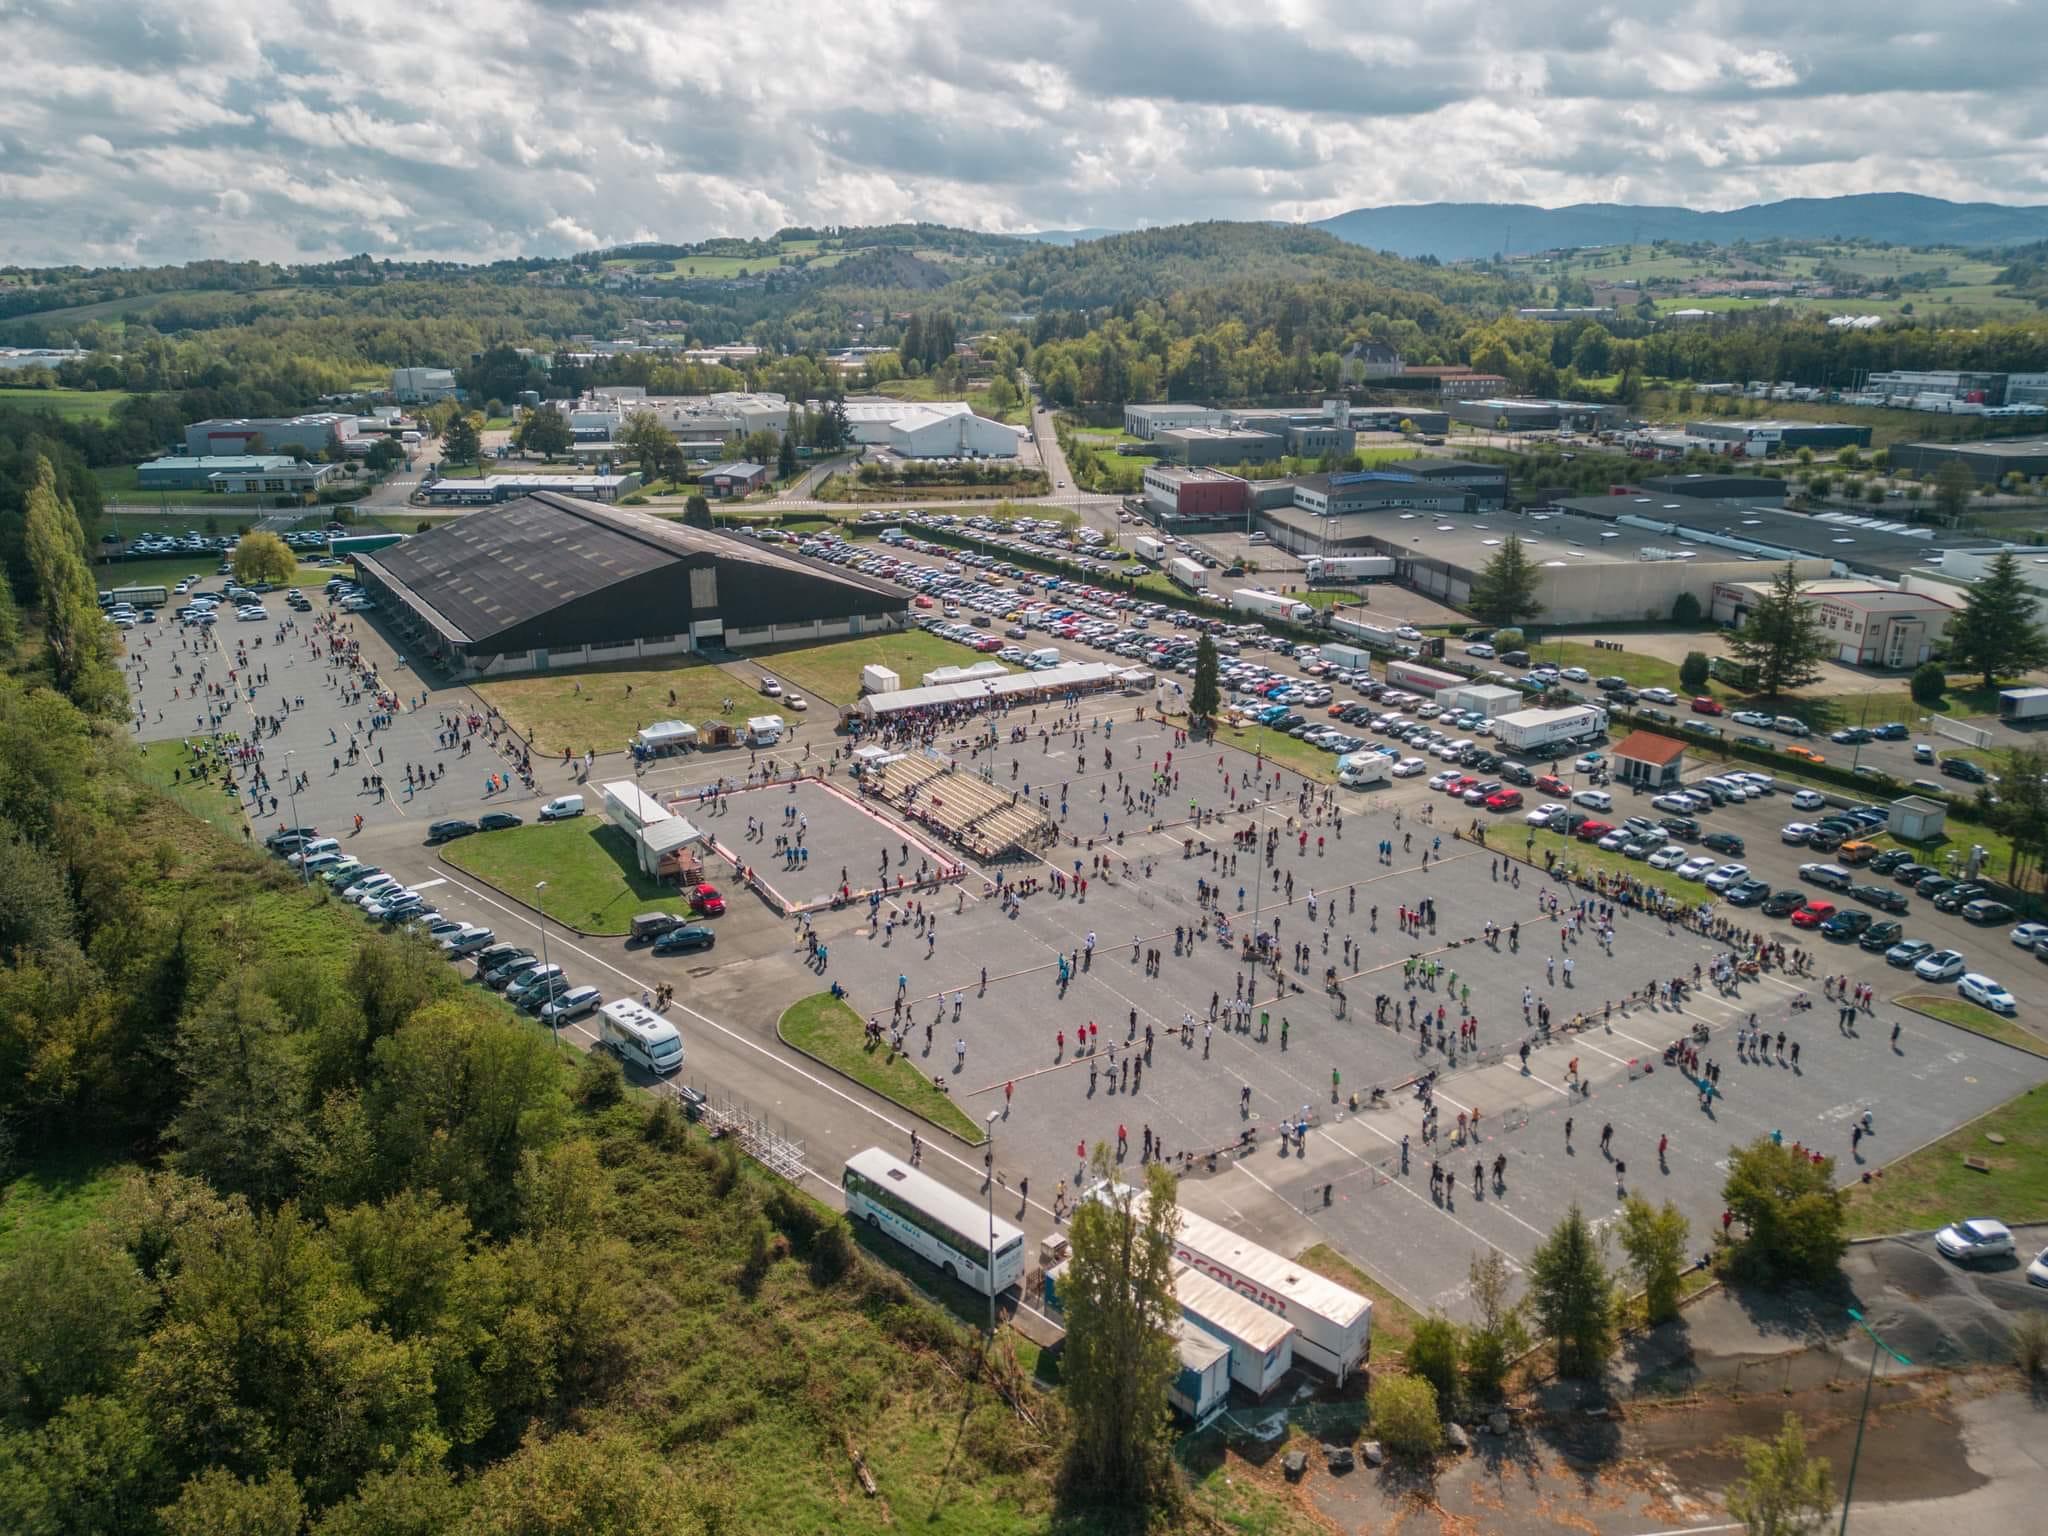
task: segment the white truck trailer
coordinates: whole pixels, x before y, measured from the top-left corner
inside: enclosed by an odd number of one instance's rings
[[[1493,721],[1494,739],[1504,748],[1517,753],[1536,754],[1553,751],[1578,738],[1603,731],[1607,725],[1607,711],[1592,705],[1580,705],[1559,709],[1528,709],[1497,716]]]
[[[1138,536],[1133,539],[1132,548],[1137,557],[1149,563],[1158,564],[1164,559],[1167,547],[1161,540],[1147,536]]]
[[[1176,557],[1165,562],[1163,568],[1167,576],[1178,585],[1192,593],[1207,593],[1207,571],[1198,561],[1185,557]]]
[[[1308,604],[1281,594],[1257,588],[1239,588],[1230,593],[1230,604],[1235,609],[1265,618],[1279,619],[1296,623],[1307,623],[1313,618],[1314,609]]]
[[[1373,581],[1390,579],[1395,575],[1396,563],[1391,556],[1308,556],[1303,561],[1309,581],[1334,583]]]

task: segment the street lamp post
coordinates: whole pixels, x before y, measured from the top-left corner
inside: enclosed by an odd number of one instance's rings
[[[540,906],[541,897],[547,887],[548,881],[542,880],[535,884],[536,899],[535,903],[536,924],[540,937],[543,975],[548,964],[545,919]],[[548,1023],[556,1045],[559,1050],[559,1017],[549,1016]],[[551,980],[548,984],[550,1004],[554,1000],[555,990]]]
[[[988,1140],[986,1188],[987,1192],[988,1262],[987,1274],[989,1298],[989,1317],[988,1326],[989,1338],[992,1344],[996,1331],[995,1236],[993,1206],[993,1194],[995,1182],[993,1158],[995,1127],[1003,1112],[999,1109],[988,1111],[986,1118]]]
[[[1905,1356],[1887,1345],[1857,1310],[1851,1307],[1847,1314],[1871,1338],[1873,1349],[1859,1416],[1857,1433],[1843,1495],[1841,1520],[1837,1536],[1846,1536],[1851,1501],[1877,1363],[1880,1353],[1889,1354],[1899,1365],[1910,1366],[1912,1362]]]
[[[295,788],[295,775],[292,762],[295,752],[289,749],[285,755],[289,802],[291,806],[293,824],[295,828],[300,825],[296,809]],[[302,848],[299,864],[303,886],[309,885],[310,878]]]

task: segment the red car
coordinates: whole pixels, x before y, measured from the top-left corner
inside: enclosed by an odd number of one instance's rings
[[[1445,793],[1454,797],[1460,797],[1479,782],[1476,777],[1469,775],[1464,775],[1445,786]]]
[[[1588,820],[1577,828],[1575,834],[1579,840],[1590,842],[1596,841],[1614,830],[1610,824],[1596,820]]]
[[[1835,914],[1836,908],[1834,904],[1826,901],[1810,902],[1793,913],[1791,920],[1795,926],[1806,928],[1815,928]]]
[[[1700,696],[1691,699],[1691,708],[1693,712],[1704,715],[1719,716],[1725,713],[1724,707],[1719,701],[1707,696]]]
[[[1488,796],[1484,803],[1487,809],[1498,812],[1519,809],[1523,803],[1523,797],[1519,789],[1507,788]]]
[[[1553,775],[1546,774],[1538,777],[1535,781],[1535,787],[1549,795],[1567,797],[1572,793],[1572,788],[1567,782]]]
[[[688,899],[693,913],[710,916],[723,915],[726,910],[725,898],[716,887],[707,883],[699,885],[688,892]]]

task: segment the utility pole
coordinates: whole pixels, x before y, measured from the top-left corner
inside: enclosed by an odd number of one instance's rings
[[[988,1111],[985,1121],[988,1135],[988,1159],[986,1175],[988,1239],[988,1255],[987,1278],[989,1298],[988,1319],[988,1336],[992,1346],[996,1331],[996,1273],[995,1266],[996,1248],[993,1209],[993,1194],[995,1179],[993,1162],[995,1127],[1002,1114],[1000,1109]]]
[[[1849,1514],[1876,1367],[1880,1353],[1888,1354],[1901,1366],[1910,1366],[1912,1362],[1884,1342],[1858,1310],[1850,1308],[1847,1315],[1872,1339],[1873,1349],[1858,1421],[1857,1433],[1843,1495],[1841,1520],[1837,1536],[1846,1536]]]

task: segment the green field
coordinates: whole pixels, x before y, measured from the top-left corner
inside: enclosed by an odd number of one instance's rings
[[[663,259],[668,277],[724,280],[790,266],[802,259],[807,270],[821,270],[839,264],[848,254],[842,250],[820,251],[823,241],[784,241],[777,255],[738,256],[695,255]],[[650,265],[650,261],[627,256],[606,259],[603,264],[607,270],[621,271]]]
[[[901,633],[852,639],[786,650],[758,653],[757,661],[780,678],[796,684],[817,702],[845,707],[857,701],[862,667],[879,664],[897,672],[905,687],[917,687],[923,673],[944,666],[963,666],[992,658],[981,656],[963,646],[919,629]]]
[[[873,387],[876,394],[906,401],[935,401],[943,399],[964,398],[976,414],[1015,425],[1022,425],[1028,422],[1030,414],[1028,402],[1020,396],[1009,408],[1000,410],[993,405],[987,388],[969,388],[959,395],[952,391],[941,391],[935,379],[929,377],[905,378],[881,381]]]
[[[1308,743],[1261,725],[1232,726],[1219,720],[1216,729],[1216,740],[1226,741],[1244,751],[1264,754],[1267,761],[1323,783],[1335,782],[1337,756]],[[1169,813],[1173,807],[1166,805],[1162,810]]]
[[[185,774],[190,757],[181,740],[152,742],[139,748],[140,777],[193,816],[222,831],[239,837],[246,823],[237,798],[224,791],[216,780],[204,785],[193,781]]]
[[[630,834],[590,814],[577,818],[473,835],[443,846],[440,857],[522,903],[537,906],[559,922],[589,935],[619,935],[629,931],[631,917],[641,912],[677,910],[677,889],[641,874]],[[535,892],[542,880],[547,889]]]
[[[850,1005],[827,992],[797,1002],[782,1015],[777,1028],[784,1041],[972,1145],[980,1145],[986,1138],[982,1128],[956,1105],[950,1094],[939,1091],[917,1059],[891,1052],[886,1037],[877,1046],[867,1043],[861,1017]]]
[[[2048,1220],[2048,1088],[2035,1087],[1988,1114],[1886,1167],[1882,1179],[1852,1188],[1849,1194],[1850,1233],[1860,1237],[1932,1229],[1967,1215],[1990,1212],[2009,1224]],[[1990,1165],[1987,1172],[1965,1166],[1964,1157],[1978,1158]],[[1988,1139],[1994,1133],[2003,1139],[1997,1144]],[[1884,1130],[1880,1108],[1878,1130]]]
[[[207,580],[214,579],[220,562],[214,555],[105,562],[94,565],[95,578],[108,587],[150,585],[173,586],[186,575],[197,575]],[[319,588],[334,576],[348,574],[345,566],[323,567],[301,562],[295,571],[290,584],[308,588]]]
[[[66,420],[109,421],[115,406],[130,396],[129,390],[85,390],[8,388],[0,387],[0,409],[17,406],[33,412],[47,410]]]
[[[537,755],[559,757],[565,745],[575,752],[621,752],[636,731],[657,720],[680,719],[695,725],[714,718],[734,724],[761,710],[747,683],[703,661],[663,662],[648,661],[549,675],[493,680],[475,685],[475,691],[496,708],[529,742]]]

